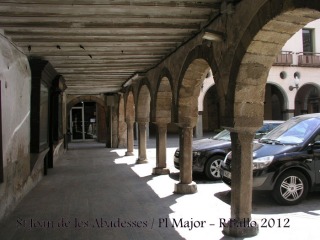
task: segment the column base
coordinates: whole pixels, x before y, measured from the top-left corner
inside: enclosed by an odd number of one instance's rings
[[[181,194],[192,194],[197,192],[197,186],[195,182],[191,182],[190,184],[185,184],[179,183],[175,184],[174,193]]]
[[[137,159],[136,162],[136,164],[143,164],[148,163],[148,160],[146,159]]]
[[[152,174],[155,175],[166,175],[170,174],[170,170],[167,168],[166,168],[157,167],[153,168]]]
[[[125,154],[125,156],[134,156],[134,153],[132,152],[128,152],[128,150]]]
[[[242,237],[240,238],[247,237],[251,237],[256,236],[259,232],[259,227],[257,222],[255,221],[250,220],[249,218],[246,218],[241,220],[231,219],[225,224],[224,225],[222,233],[225,235],[233,237]]]

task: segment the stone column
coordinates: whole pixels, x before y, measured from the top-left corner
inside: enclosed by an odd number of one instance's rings
[[[127,149],[126,156],[131,156],[135,155],[133,154],[134,144],[134,137],[133,126],[134,122],[132,121],[126,121],[127,127]]]
[[[169,174],[170,172],[168,168],[166,168],[166,156],[167,136],[167,123],[156,123],[157,127],[156,146],[156,166],[157,167],[153,168],[153,174],[156,175],[162,175]]]
[[[149,162],[147,161],[146,152],[146,127],[147,123],[145,122],[139,122],[138,125],[138,144],[139,156],[136,162],[138,164],[145,163]]]
[[[197,192],[197,187],[196,183],[192,181],[192,151],[193,131],[193,127],[183,127],[181,128],[180,129],[180,144],[179,142],[180,150],[179,156],[180,172],[180,182],[175,185],[175,189],[174,192],[176,193],[185,194],[189,194]]]
[[[203,136],[203,119],[202,112],[199,112],[198,114],[197,123],[195,131],[195,137],[198,138],[202,138]]]
[[[252,150],[254,135],[254,133],[242,132],[231,132],[232,146],[232,170],[231,174],[232,178],[231,189],[231,216],[230,220],[226,226],[224,226],[223,233],[229,236],[240,237],[248,237],[257,235],[259,230],[257,222],[251,220],[252,206]]]

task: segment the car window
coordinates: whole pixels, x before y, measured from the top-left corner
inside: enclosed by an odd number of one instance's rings
[[[229,131],[225,129],[226,130],[221,131],[219,134],[215,135],[212,139],[216,140],[220,140],[231,141],[230,133]]]
[[[269,132],[270,124],[265,124],[256,132],[259,133],[264,133]]]
[[[314,142],[319,142],[320,140],[320,134],[317,134],[315,138],[314,137]]]
[[[255,135],[255,139],[259,139],[281,124],[281,122],[276,122],[278,123],[264,123],[262,127],[259,129],[257,131]]]
[[[289,120],[272,131],[261,139],[262,142],[276,142],[282,144],[297,144],[301,143],[312,134],[317,130],[320,124],[320,120],[317,118],[313,118],[302,120],[292,118],[294,119],[290,120]]]

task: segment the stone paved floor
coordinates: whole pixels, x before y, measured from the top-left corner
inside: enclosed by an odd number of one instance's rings
[[[208,182],[200,175],[195,175],[194,179],[198,187],[198,193],[190,195],[183,195],[173,194],[174,183],[178,181],[179,175],[172,165],[172,155],[178,144],[177,138],[169,138],[168,143],[168,165],[172,172],[169,176],[151,176],[152,169],[155,165],[155,144],[154,139],[149,140],[147,153],[150,163],[139,165],[134,165],[138,154],[135,149],[135,156],[125,157],[125,149],[106,149],[104,145],[92,142],[86,143],[71,144],[68,152],[56,163],[54,168],[49,170],[48,174],[21,202],[11,215],[2,221],[0,225],[0,240],[73,239],[81,240],[86,239],[114,239],[118,240],[135,239],[139,240],[176,239],[235,239],[223,236],[220,221],[230,218],[230,189],[221,182]],[[320,213],[320,194],[310,194],[303,204],[291,207],[282,207],[275,204],[268,193],[255,193],[253,201],[253,218],[261,225],[265,222],[267,227],[260,227],[259,235],[252,239],[319,239]],[[171,227],[175,220],[178,226],[181,220],[184,226]]]

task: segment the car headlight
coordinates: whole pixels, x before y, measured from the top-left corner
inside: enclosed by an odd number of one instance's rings
[[[253,170],[261,169],[265,168],[270,165],[274,158],[274,156],[266,156],[264,157],[258,158],[253,160]]]

